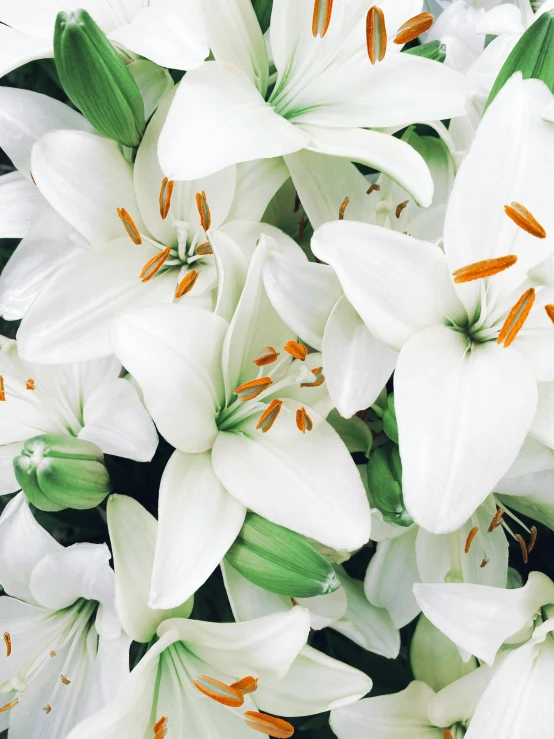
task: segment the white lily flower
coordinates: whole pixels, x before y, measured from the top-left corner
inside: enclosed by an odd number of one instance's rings
[[[445,533],[459,528],[491,492],[517,456],[533,420],[537,405],[537,380],[552,380],[543,357],[550,356],[554,332],[548,306],[554,297],[551,288],[544,285],[542,262],[552,252],[550,205],[535,164],[552,156],[554,129],[540,117],[552,96],[543,83],[514,76],[487,111],[470,151],[458,172],[447,209],[443,253],[438,246],[374,226],[349,222],[326,223],[311,240],[314,254],[334,268],[346,295],[375,338],[400,352],[395,374],[395,400],[403,468],[403,497],[409,513],[420,526],[433,533]],[[535,278],[526,274],[539,263]]]
[[[426,36],[426,41],[440,40],[446,47],[446,55],[445,64],[461,73],[465,73],[479,57],[482,53],[485,46],[485,36],[477,32],[477,28],[486,11],[480,2],[461,0],[456,0],[446,5]]]
[[[188,74],[179,88],[160,139],[160,162],[167,177],[186,180],[206,176],[234,163],[285,155],[294,180],[294,153],[305,150],[367,164],[389,174],[423,206],[431,204],[433,185],[423,159],[403,141],[369,128],[404,127],[414,122],[450,118],[464,113],[465,82],[462,76],[440,64],[414,55],[400,53],[404,41],[399,29],[422,10],[420,0],[382,1],[368,10],[367,3],[356,0],[329,2],[274,1],[270,30],[271,47],[277,74],[274,86],[268,85],[269,69],[265,45],[251,4],[237,0],[204,0],[208,36],[215,59]]]
[[[264,282],[270,300],[281,317],[293,331],[311,346],[321,351],[330,394],[337,409],[346,418],[372,405],[393,372],[398,354],[383,343],[375,339],[343,292],[333,269],[326,265],[308,262],[301,263],[288,257],[274,252],[264,270]],[[417,136],[410,130],[404,139],[423,155],[430,168],[435,184],[434,204],[426,210],[420,209],[402,188],[386,175],[381,175],[374,184],[369,184],[353,164],[339,160],[332,160],[307,151],[297,154],[291,168],[301,201],[314,228],[336,219],[339,213],[345,219],[377,224],[401,233],[407,231],[413,236],[436,240],[442,237],[445,204],[453,182],[453,164],[447,149],[440,139]]]
[[[309,609],[311,626],[315,631],[329,627],[349,638],[364,649],[391,659],[398,657],[400,647],[400,635],[387,612],[370,604],[364,595],[362,583],[349,577],[342,567],[334,566],[342,587],[330,594],[309,598],[288,598],[269,592],[247,580],[225,560],[221,564],[226,589],[234,616],[237,621],[244,621],[274,613],[286,612],[296,605]]]
[[[113,572],[109,566],[110,553],[106,545],[77,544],[64,549],[35,521],[22,492],[8,503],[0,518],[0,580],[7,594],[0,599],[0,628],[4,633],[5,653],[0,670],[0,690],[6,700],[2,706],[2,717],[9,722],[9,734],[12,739],[45,739],[52,736],[63,737],[79,722],[103,706],[128,672],[129,640],[122,632],[115,608],[115,593]]]
[[[145,394],[145,402],[162,435],[177,449],[164,472],[160,489],[159,528],[150,605],[155,608],[174,607],[188,598],[217,566],[240,531],[247,507],[274,522],[339,549],[353,550],[363,545],[369,537],[370,515],[366,496],[357,469],[339,436],[325,420],[331,406],[321,372],[321,358],[294,341],[267,298],[260,275],[271,247],[264,236],[254,253],[239,304],[230,324],[215,314],[178,304],[139,309],[121,314],[115,321],[111,339],[120,359],[135,376]]]
[[[86,9],[109,38],[130,51],[141,55],[161,66],[185,70],[192,69],[199,66],[207,56],[209,51],[203,18],[196,0],[119,0],[115,2],[108,0],[21,0],[15,4],[7,0],[0,4],[0,77],[32,60],[53,57],[52,41],[56,16],[61,11]]]
[[[21,489],[14,475],[12,461],[20,452],[25,441],[42,434],[56,434],[79,438],[96,444],[105,453],[142,461],[149,461],[155,452],[159,440],[154,425],[132,383],[120,377],[122,366],[114,356],[86,363],[51,366],[22,363],[17,355],[17,342],[0,337],[0,493],[7,494]]]
[[[126,161],[116,143],[89,133],[70,131],[51,132],[34,146],[32,158],[33,177],[48,203],[89,242],[90,248],[58,269],[26,315],[18,335],[22,357],[45,363],[85,360],[112,353],[109,334],[114,314],[135,307],[179,300],[231,317],[243,283],[250,258],[261,232],[271,234],[287,251],[300,252],[295,243],[276,228],[258,223],[270,199],[283,182],[284,165],[275,172],[270,162],[253,170],[231,167],[208,178],[186,183],[169,181],[162,175],[157,156],[157,141],[171,101],[171,94],[163,101],[149,125],[138,150],[134,167]],[[255,191],[251,181],[271,170],[271,177]],[[64,295],[64,314],[59,311],[59,293]]]

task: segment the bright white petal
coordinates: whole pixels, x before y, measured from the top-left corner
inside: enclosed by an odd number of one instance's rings
[[[286,612],[292,608],[292,599],[272,593],[252,583],[245,578],[224,559],[221,563],[221,568],[227,594],[235,621],[247,621],[259,618],[274,613]]]
[[[34,184],[18,172],[13,172],[0,177],[0,237],[5,238],[24,238],[33,226],[51,211],[50,207]]]
[[[0,29],[0,76],[3,76],[27,63],[36,59],[48,58],[53,56],[52,42],[48,39],[38,38],[21,33],[6,25],[1,24]]]
[[[188,73],[178,90],[160,138],[159,155],[163,171],[171,179],[189,180],[207,176],[232,164],[288,154],[303,148],[309,142],[309,136],[279,116],[268,106],[247,76],[237,68],[229,64],[209,62],[198,69]]]
[[[521,34],[525,29],[522,25],[521,11],[516,5],[504,4],[492,8],[485,13],[475,28],[475,32],[479,34],[488,34],[497,36],[503,34]]]
[[[395,374],[395,403],[403,468],[403,494],[407,509],[417,523],[432,533],[444,533],[460,527],[484,500],[515,459],[535,413],[537,398],[536,382],[528,365],[515,350],[502,348],[494,342],[470,346],[463,335],[445,327],[433,327],[415,336],[400,353]]]
[[[228,491],[247,507],[275,523],[286,527],[336,549],[351,551],[363,545],[369,539],[370,523],[369,506],[359,474],[339,436],[326,421],[308,407],[306,409],[313,422],[313,430],[303,435],[296,427],[295,413],[302,405],[291,400],[285,400],[280,413],[269,433],[263,433],[255,428],[259,417],[252,417],[231,432],[218,433],[212,453],[215,472]]]
[[[287,166],[282,156],[273,158],[263,159],[242,163],[237,166],[237,184],[234,201],[231,210],[228,215],[228,220],[243,220],[258,221],[262,219],[267,207],[274,196],[290,176]]]
[[[217,433],[216,418],[223,402],[223,387],[220,365],[221,349],[227,325],[223,319],[206,311],[174,305],[149,307],[120,314],[114,322],[112,340],[117,356],[137,381],[144,393],[146,405],[162,435],[174,446],[184,451],[199,452],[210,449]]]
[[[525,587],[515,589],[506,589],[462,583],[427,584],[415,583],[414,588],[415,598],[427,618],[460,648],[491,665],[500,646],[511,636],[530,624],[541,606],[554,602],[554,583],[542,573],[532,572]]]
[[[161,480],[159,506],[159,527],[150,596],[149,600],[152,607],[161,608],[173,607],[190,598],[215,570],[236,538],[244,521],[246,509],[226,492],[213,471],[210,453],[188,454],[176,451],[171,457]]]
[[[226,320],[231,321],[241,296],[244,286],[248,269],[248,262],[241,249],[236,242],[223,231],[211,229],[208,235],[213,252],[217,270],[218,283],[217,294],[217,300],[214,312]]]

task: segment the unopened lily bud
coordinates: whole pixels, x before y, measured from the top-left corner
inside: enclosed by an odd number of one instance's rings
[[[394,398],[394,394],[390,394],[387,399],[387,404],[383,414],[383,430],[390,439],[397,444],[399,439],[398,434],[398,429],[395,410]]]
[[[341,587],[332,565],[301,536],[287,529],[272,523],[254,513],[248,513],[244,524],[237,539],[226,555],[227,562],[249,581],[271,592],[290,597],[304,598],[331,593]]]
[[[86,10],[79,9],[73,12],[59,12],[56,21],[54,35],[54,51],[56,67],[61,82],[68,97],[99,132],[125,146],[136,147],[140,142],[145,126],[144,103],[137,84],[122,58]]]
[[[554,47],[552,43],[554,32],[554,18],[548,13],[544,13],[524,32],[504,63],[495,81],[487,101],[486,108],[490,105],[498,93],[515,72],[521,72],[524,79],[532,78],[542,80],[553,93],[554,89]]]
[[[49,511],[60,511],[68,508],[79,509],[90,509],[101,503],[111,490],[109,475],[103,463],[103,453],[99,447],[90,442],[63,435],[41,435],[26,441],[20,455],[14,459],[14,469],[16,478],[31,503],[40,510]]]
[[[383,515],[385,521],[406,527],[411,525],[413,521],[405,509],[402,491],[402,474],[401,463],[398,448],[395,444],[388,444],[376,449],[370,456],[367,466],[367,472],[368,488],[375,506]]]
[[[403,52],[423,57],[441,63],[445,62],[447,49],[445,44],[438,40],[421,44],[417,46],[405,49],[403,49]]]

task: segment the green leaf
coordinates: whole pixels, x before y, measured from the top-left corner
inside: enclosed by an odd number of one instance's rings
[[[390,394],[387,399],[387,405],[383,413],[383,430],[388,437],[397,444],[399,439],[398,434],[398,428],[396,419],[394,399],[394,394]]]
[[[269,29],[270,22],[273,4],[273,0],[251,0],[263,34]]]
[[[254,513],[249,512],[237,539],[226,555],[227,561],[249,581],[271,592],[290,597],[303,598],[326,594],[337,590],[340,584],[331,564],[308,543],[303,537],[285,528],[272,523]]]
[[[405,49],[402,50],[403,52],[423,57],[441,63],[445,62],[446,56],[446,45],[437,40],[436,40]]]
[[[548,13],[544,13],[525,31],[515,46],[502,67],[496,79],[486,104],[485,109],[489,106],[503,86],[514,73],[521,72],[524,79],[532,78],[542,80],[554,93],[554,18]]]
[[[56,21],[54,35],[54,52],[56,67],[63,88],[70,99],[100,133],[128,147],[136,147],[140,142],[145,126],[144,104],[138,87],[123,60],[99,27],[84,9],[73,12],[59,12]]]

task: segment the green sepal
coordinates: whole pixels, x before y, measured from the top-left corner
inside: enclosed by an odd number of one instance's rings
[[[441,63],[445,62],[446,56],[446,45],[439,40],[435,40],[402,50],[403,52],[423,57]]]
[[[138,87],[122,58],[86,10],[79,9],[73,12],[59,12],[56,20],[54,34],[54,52],[56,67],[60,80],[68,97],[99,132],[127,147],[136,147],[140,142],[145,126],[144,103]]]
[[[367,424],[358,417],[354,416],[348,419],[342,417],[336,409],[333,410],[326,419],[339,435],[350,453],[364,453],[368,458],[372,445],[372,434]]]
[[[367,465],[367,479],[369,492],[375,506],[382,514],[385,521],[406,527],[412,525],[413,521],[405,509],[402,490],[402,473],[401,462],[398,447],[394,444],[388,444],[373,450]]]
[[[399,442],[398,431],[395,409],[394,394],[390,394],[387,399],[387,405],[383,413],[383,430],[388,437],[396,444]]]
[[[226,560],[244,577],[251,582],[271,592],[288,597],[307,598],[331,593],[340,587],[340,583],[333,568],[326,558],[321,555],[301,536],[285,528],[272,523],[257,514],[249,512],[237,539],[226,555]]]
[[[486,103],[485,110],[491,103],[507,81],[517,72],[521,72],[524,79],[532,78],[541,80],[547,85],[551,92],[554,92],[554,18],[548,13],[544,13],[525,31],[507,58],[496,79]]]
[[[14,459],[13,464],[16,478],[31,503],[37,508],[44,511],[55,512],[69,508],[81,510],[93,508],[100,504],[111,491],[111,485],[109,475],[103,463],[103,454],[99,447],[90,442],[67,436],[57,435],[42,435],[26,441],[20,455]]]

